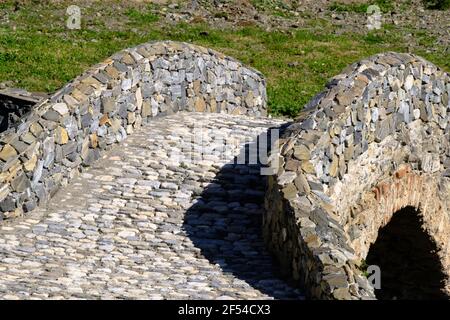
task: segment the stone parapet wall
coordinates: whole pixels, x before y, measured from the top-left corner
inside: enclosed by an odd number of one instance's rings
[[[265,115],[267,103],[265,81],[261,74],[255,70],[245,67],[237,61],[212,50],[189,44],[168,41],[149,43],[121,51],[105,61],[93,67],[57,92],[48,99],[34,106],[33,110],[22,118],[19,125],[0,134],[0,218],[19,216],[45,202],[56,192],[61,185],[65,185],[83,166],[88,166],[100,156],[100,151],[122,140],[151,118],[183,110],[261,116]]]
[[[298,117],[285,131],[279,140],[279,148],[272,151],[271,160],[278,160],[279,166],[274,175],[269,177],[265,203],[264,234],[266,242],[281,264],[282,271],[307,289],[310,297],[321,299],[375,299],[374,290],[360,269],[362,260],[366,258],[370,246],[376,239],[380,227],[386,225],[396,211],[410,205],[420,211],[425,228],[440,250],[438,254],[447,275],[450,269],[449,235],[450,231],[450,149],[449,145],[450,75],[416,55],[391,53],[377,55],[352,65],[327,84],[327,89],[311,100]]]

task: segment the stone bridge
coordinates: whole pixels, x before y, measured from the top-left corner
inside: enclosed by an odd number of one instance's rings
[[[449,77],[433,65],[415,56],[390,53],[373,57],[352,66],[330,82],[327,90],[315,97],[294,122],[267,117],[265,80],[259,72],[215,51],[188,44],[167,41],[147,43],[118,53],[87,71],[47,99],[36,104],[31,111],[8,123],[0,136],[0,217],[0,297],[10,299],[107,298],[166,299],[302,299],[306,297],[332,299],[375,298],[375,293],[363,272],[362,262],[371,258],[385,270],[376,253],[371,253],[383,228],[402,214],[395,211],[408,210],[407,217],[417,216],[436,252],[432,261],[437,274],[442,274],[438,287],[445,293],[448,265],[448,245],[449,143],[448,139]],[[283,134],[272,147],[269,164],[260,142],[279,130]],[[273,170],[269,179],[263,173]]]
[[[450,292],[448,277],[450,270],[450,223],[449,219],[450,195],[449,101],[450,87],[449,75],[423,59],[409,54],[388,53],[374,56],[353,65],[329,82],[326,90],[315,97],[304,109],[297,119],[285,131],[280,141],[280,147],[270,157],[278,163],[274,174],[269,178],[264,219],[264,231],[269,247],[281,262],[281,269],[299,282],[311,297],[326,299],[374,298],[376,294],[363,273],[366,264],[376,264],[381,270],[381,291],[377,298],[446,298]]]

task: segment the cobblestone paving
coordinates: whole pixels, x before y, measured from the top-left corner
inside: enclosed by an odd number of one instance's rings
[[[268,127],[281,125],[281,121],[272,119],[255,119],[239,116],[193,113],[179,113],[174,115],[156,119],[104,154],[102,158],[59,191],[46,206],[37,209],[25,217],[3,222],[0,228],[0,298],[9,299],[19,298],[158,299],[241,299],[302,298],[301,293],[279,278],[271,258],[264,248],[260,232],[263,198],[263,182],[258,165],[233,164],[233,159],[250,139],[266,131]],[[217,152],[222,144],[218,132],[229,142],[226,152]],[[203,127],[203,143],[193,135],[194,128]],[[201,145],[208,146],[201,158]]]

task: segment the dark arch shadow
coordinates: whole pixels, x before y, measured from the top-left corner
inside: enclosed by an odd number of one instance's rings
[[[435,243],[422,227],[423,223],[420,213],[414,207],[407,207],[395,213],[389,223],[384,227],[380,229],[377,240],[370,248],[366,261],[368,265],[379,265],[381,272],[381,289],[375,291],[377,299],[388,300],[394,299],[423,300],[450,299],[443,290],[446,278],[443,268],[437,253],[437,248]]]
[[[266,177],[260,174],[261,164],[249,164],[249,150],[254,150],[258,145],[257,141],[267,133],[263,133],[254,141],[241,148],[240,153],[245,155],[245,163],[238,164],[236,156],[233,161],[223,166],[197,199],[197,202],[186,211],[183,228],[195,246],[201,250],[201,254],[209,261],[220,266],[223,272],[231,273],[239,279],[243,280],[256,289],[276,299],[297,299],[304,298],[300,291],[279,275],[277,264],[266,249],[262,235],[262,219],[264,207],[264,196]],[[278,129],[283,130],[284,126]]]

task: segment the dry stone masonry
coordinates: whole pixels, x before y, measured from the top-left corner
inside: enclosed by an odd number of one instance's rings
[[[414,207],[419,211],[423,220],[423,227],[436,244],[443,271],[448,277],[450,270],[450,196],[450,150],[449,146],[450,78],[448,74],[419,57],[408,54],[387,53],[377,55],[354,64],[329,82],[326,90],[315,97],[285,131],[279,141],[279,149],[272,150],[271,159],[280,161],[275,174],[269,178],[265,201],[264,234],[267,243],[280,262],[283,272],[291,276],[306,289],[309,297],[324,299],[375,299],[374,290],[360,269],[372,243],[377,239],[378,230],[389,222],[395,212],[406,207]],[[447,279],[444,290],[450,294],[450,284]]]
[[[303,294],[277,276],[277,269],[265,247],[261,231],[264,189],[258,166],[233,163],[233,156],[239,153],[241,148],[270,127],[281,125],[281,120],[214,113],[180,112],[157,118],[111,149],[59,191],[45,206],[40,206],[23,217],[5,220],[0,226],[0,298],[5,299],[280,299],[301,299]],[[226,157],[214,151],[215,147],[221,147],[223,134],[235,141]],[[194,161],[187,161],[172,156],[185,150],[191,150]],[[195,128],[202,125],[205,145],[195,139]]]
[[[189,44],[168,41],[148,43],[124,50],[90,69],[47,99],[34,103],[28,99],[23,110],[17,108],[25,100],[10,96],[1,99],[7,122],[0,135],[0,219],[6,219],[0,226],[0,297],[5,298],[102,298],[229,299],[304,298],[300,288],[312,299],[375,299],[374,290],[362,270],[372,245],[396,212],[420,212],[419,222],[438,249],[436,253],[447,279],[441,290],[449,295],[450,249],[450,148],[449,144],[450,76],[437,67],[417,56],[393,53],[380,54],[354,64],[330,81],[326,90],[315,97],[292,123],[265,117],[267,103],[265,81],[261,74],[218,52]],[[255,149],[255,139],[273,127],[281,128],[282,135],[271,152],[273,174],[265,178],[258,163],[236,163],[237,158]],[[198,124],[205,130],[202,143],[195,139]],[[276,267],[264,246],[263,235],[266,245],[280,263]],[[293,287],[279,277],[281,272],[295,281]],[[224,153],[223,136],[230,147]]]
[[[260,117],[266,113],[265,82],[259,73],[213,51],[183,43],[164,42],[147,44],[123,51],[85,73],[46,101],[38,104],[17,126],[2,133],[2,211],[5,217],[20,216],[2,221],[0,228],[0,297],[4,299],[100,299],[117,298],[140,299],[265,299],[282,298],[303,299],[301,292],[281,279],[263,242],[261,230],[264,190],[264,180],[258,164],[235,163],[236,156],[248,152],[248,145],[270,127],[282,125],[283,120]],[[197,139],[199,128],[203,139]],[[150,124],[138,128],[144,121]],[[228,145],[224,151],[224,138]]]
[[[37,204],[46,202],[61,185],[66,185],[82,166],[91,165],[100,155],[100,151],[124,139],[142,124],[157,116],[170,114],[180,110],[258,116],[266,114],[266,102],[265,79],[256,71],[243,66],[235,60],[212,50],[184,43],[172,42],[153,42],[122,51],[92,68],[57,92],[50,98],[34,106],[32,111],[22,118],[20,124],[0,134],[0,218],[18,216],[35,208]]]

